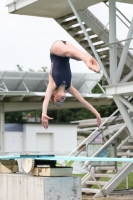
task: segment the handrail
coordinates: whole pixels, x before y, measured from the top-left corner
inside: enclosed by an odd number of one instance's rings
[[[86,139],[82,142],[69,154],[68,153],[68,157],[72,156],[77,150],[85,144],[88,143],[92,142],[95,138],[105,130],[111,123],[117,119],[120,114],[120,113],[117,112],[119,112],[119,109],[118,109],[113,113],[111,114],[109,118],[108,118],[102,123],[100,127],[95,129]],[[107,121],[108,122],[116,113],[118,113],[118,114],[112,121],[107,124],[104,129],[101,129],[103,130],[97,133],[99,134],[95,135],[95,134],[98,130],[104,126],[104,123],[105,125]],[[79,151],[77,152],[75,156],[77,156],[83,151],[85,147],[84,147]],[[129,97],[128,101],[131,101],[133,97]],[[64,161],[60,162],[60,165],[63,165],[64,163]],[[123,126],[118,132],[118,134],[121,129],[122,131]],[[70,161],[66,163],[65,166],[70,162]],[[107,143],[108,145],[108,142]]]
[[[126,126],[126,124],[124,124],[110,139],[96,152],[94,153],[96,154],[92,155],[92,157],[96,157],[97,156],[111,144],[118,136],[125,128]],[[84,163],[84,166],[87,167],[91,162],[92,161],[88,161]]]
[[[116,7],[116,10],[127,20],[130,25],[131,23],[123,13]],[[128,29],[130,27],[126,24],[125,23],[117,14],[116,15],[121,21],[122,22],[127,26]],[[106,5],[106,2],[102,2],[108,7],[109,7],[107,3]]]
[[[108,118],[102,123],[100,127],[95,129],[86,139],[82,142],[69,154],[68,153],[68,157],[72,156],[81,146],[82,148],[82,144],[83,145],[89,142],[89,143],[93,141],[97,136],[103,132],[106,128],[107,127],[110,125],[110,123],[113,123],[111,122],[115,120],[113,119],[109,124],[109,125],[107,125],[104,129],[103,128],[101,132],[99,132],[97,131],[101,129],[99,128],[101,128],[115,115],[118,111],[119,113],[119,109],[118,109],[113,113],[111,114],[109,118]],[[60,165],[63,165],[64,161],[62,161],[61,163],[60,161]],[[75,156],[79,155],[79,152],[75,154]],[[95,133],[98,132],[98,133],[96,136]],[[66,166],[68,164],[67,162]],[[80,152],[81,154],[81,151]]]

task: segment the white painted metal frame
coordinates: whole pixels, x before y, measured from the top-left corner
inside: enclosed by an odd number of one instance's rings
[[[120,60],[117,70],[116,72],[116,62],[117,62],[115,54],[117,55],[116,52],[116,46],[113,47],[115,48],[110,47],[110,71],[113,71],[113,75],[112,77],[110,76],[113,85],[111,87],[115,88],[116,83],[119,83],[120,79],[124,66],[124,65],[128,51],[128,50],[131,40],[127,40],[132,37],[133,31],[133,18],[129,30],[125,44]],[[133,123],[125,106],[125,105],[129,107],[130,107],[131,110],[133,110],[133,106],[124,99],[124,97],[119,96],[119,92],[117,92],[117,96],[115,93],[113,96],[116,103],[121,113],[123,118],[126,123],[132,137],[133,139],[133,132],[132,134],[133,127]],[[116,7],[115,2],[116,4],[116,0],[109,0],[109,9],[110,13],[109,17],[110,21],[110,33],[109,31],[110,37],[110,42],[115,42],[116,38],[115,39],[116,32],[116,28],[113,26],[116,26],[116,16],[115,11]],[[123,92],[126,94],[128,90],[127,91],[127,86],[128,88],[130,83],[128,84],[124,84],[124,87],[122,87]],[[119,88],[119,84],[117,84],[118,86]],[[114,55],[114,60],[113,58]],[[131,86],[132,88],[132,83]],[[115,45],[115,43],[113,44]],[[131,90],[132,92],[132,89]]]
[[[4,103],[0,103],[0,151],[4,151]]]
[[[123,179],[127,177],[130,172],[132,171],[133,167],[133,163],[131,162],[129,163],[118,173],[111,179],[110,180],[102,189],[102,191],[100,191],[93,197],[96,198],[101,197],[103,196],[103,192],[104,190],[104,195],[107,196],[109,196],[112,191],[121,183]]]
[[[98,136],[100,128],[104,126],[112,117],[118,113],[119,109],[117,109],[112,115],[103,122],[99,128],[97,127],[89,136],[76,147],[68,156],[72,156],[73,155],[77,156],[77,154],[76,154],[78,149],[80,148],[85,144],[91,143],[94,139]],[[61,161],[63,162],[59,163],[63,165],[64,163],[64,161]],[[121,132],[117,133],[120,134],[120,133]],[[122,128],[121,130],[123,130]]]
[[[83,31],[86,37],[91,48],[103,71],[103,73],[107,80],[109,84],[109,89],[107,89],[107,94],[109,90],[110,90],[109,94],[114,96],[114,99],[124,119],[125,119],[125,113],[128,117],[126,119],[127,126],[131,133],[131,128],[133,131],[133,125],[128,113],[127,114],[126,107],[123,105],[121,104],[125,103],[125,101],[121,102],[119,98],[118,99],[119,92],[115,93],[116,89],[116,85],[117,83],[117,88],[119,88],[119,83],[120,79],[124,66],[130,43],[132,38],[133,30],[133,18],[132,20],[127,37],[127,39],[125,39],[125,44],[120,60],[120,62],[117,69],[117,42],[118,44],[116,37],[116,0],[109,0],[109,26],[110,24],[109,33],[109,38],[110,58],[110,77],[108,77],[107,73],[103,65],[89,36],[83,24],[81,19],[72,2],[72,0],[68,0],[69,3]],[[129,87],[129,84],[131,85],[130,89],[131,89],[129,93],[133,92],[132,91],[132,84],[133,83],[125,84],[125,82],[122,84],[125,86],[121,88],[124,94],[127,94],[127,87]],[[125,79],[126,80],[128,80],[131,76],[129,73]],[[115,90],[114,91],[114,94],[113,93],[111,94],[111,89]],[[131,104],[130,107],[131,111],[133,108]],[[133,73],[132,71],[131,75]]]
[[[115,95],[113,96],[116,103],[118,107],[125,122],[132,138],[133,138],[133,123],[127,110],[127,109],[123,103],[124,102],[125,104],[125,101],[122,102],[121,99],[122,98],[116,95]]]
[[[117,66],[117,52],[116,33],[116,0],[109,0],[109,13],[110,29],[109,33],[110,37],[109,38],[109,42],[113,45],[109,45],[110,49],[110,78],[112,83],[113,84],[109,86],[112,91],[114,94],[111,93],[123,118],[130,133],[130,135],[133,139],[133,131],[132,133],[133,127],[133,123],[128,111],[129,108],[132,112],[133,110],[133,106],[130,102],[125,99],[124,95],[128,96],[129,94],[133,94],[132,92],[133,84],[131,83],[125,83],[132,75],[132,73],[127,75],[122,81],[123,85],[123,87],[121,87],[120,79],[123,71],[129,47],[131,42],[133,31],[133,18],[132,20],[127,37],[125,41],[125,45],[123,49],[118,67]],[[103,191],[107,192],[107,195],[115,189],[120,182],[132,171],[132,163],[129,163],[129,168],[127,165],[122,172],[117,174],[115,178],[102,188]],[[117,87],[118,88],[120,89],[120,86],[123,94],[123,96],[120,96],[120,90],[116,92]],[[95,197],[99,197],[104,195],[100,192],[95,195]],[[128,94],[128,88],[132,89],[131,90]],[[107,92],[109,91],[107,87]]]
[[[81,20],[79,15],[72,2],[72,0],[68,0],[69,3],[74,13],[77,18],[78,21],[80,25],[82,30],[84,33],[91,48],[100,66],[102,70],[105,77],[109,84],[111,83],[110,80],[110,79],[106,71],[100,58],[91,40],[88,34],[88,33],[85,28]]]
[[[128,51],[131,41],[133,33],[133,17],[131,23],[131,24],[129,29],[126,42],[122,53],[120,61],[118,66],[116,78],[117,82],[117,84],[120,80],[121,75],[124,67],[124,63],[125,63]]]
[[[109,42],[111,43],[116,41],[116,1],[114,0],[109,0]],[[116,78],[117,62],[117,44],[115,43],[110,46],[110,77],[112,84],[115,84],[116,82]]]
[[[2,81],[0,84],[0,91],[8,91],[8,90],[4,82]]]
[[[108,77],[107,73],[96,51],[88,34],[83,24],[81,19],[72,2],[72,0],[68,0],[69,3],[85,35],[91,48],[103,71],[103,73],[106,78],[108,82],[109,86],[107,89],[107,93],[109,92],[110,95],[113,95],[115,101],[125,122],[125,124],[109,141],[105,143],[105,145],[96,152],[93,156],[96,156],[115,138],[118,137],[119,133],[127,126],[128,129],[132,138],[133,138],[133,134],[132,132],[133,128],[133,124],[132,119],[131,119],[127,109],[128,107],[132,112],[133,110],[133,105],[127,101],[124,97],[125,94],[126,95],[133,94],[132,87],[133,89],[133,84],[131,83],[124,83],[127,81],[132,77],[133,71],[125,77],[122,81],[124,88],[119,85],[121,76],[123,71],[128,51],[131,42],[133,31],[133,18],[132,20],[127,37],[127,39],[125,39],[125,45],[123,49],[122,53],[118,67],[117,66],[117,44],[118,42],[116,38],[116,0],[109,0],[109,45],[108,43],[110,54],[110,77]],[[122,178],[129,173],[129,170],[125,170],[124,173],[122,171],[121,176],[117,176],[117,181],[120,182],[124,179]],[[95,132],[99,129],[96,129],[90,136],[83,141],[80,145],[87,143],[92,140],[94,132]],[[106,190],[104,191],[108,193],[109,195],[108,190],[112,191],[112,187],[114,189],[117,184],[115,185],[113,180]],[[116,93],[116,88],[120,88],[123,95],[123,96],[120,96],[118,89]],[[76,149],[74,149],[69,156],[70,156],[75,153]],[[85,166],[88,166],[89,162],[85,162]],[[128,92],[127,88],[131,88],[128,94],[126,93]],[[101,191],[101,196],[103,196],[103,194]]]

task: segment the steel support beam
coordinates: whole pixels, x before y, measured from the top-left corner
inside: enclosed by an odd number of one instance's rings
[[[125,128],[126,126],[126,124],[124,124],[110,139],[104,144],[103,145],[103,146],[96,151],[92,156],[92,157],[96,157],[104,150],[116,139]],[[91,161],[88,161],[84,163],[85,168],[86,167],[91,164]]]
[[[0,151],[4,151],[4,103],[0,103]]]
[[[133,70],[123,78],[120,82],[120,83],[127,82],[133,75]]]
[[[122,116],[126,124],[132,138],[133,138],[133,123],[130,117],[128,112],[127,111],[126,107],[124,105],[119,99],[118,95],[114,95],[114,99],[117,105],[118,109],[119,109]]]
[[[98,62],[102,70],[105,77],[109,84],[111,83],[110,79],[104,67],[102,61],[101,63],[101,59],[100,59],[98,54],[89,36],[81,20],[79,15],[72,2],[72,0],[68,0],[69,3],[71,8],[75,15],[81,27],[81,28],[83,31],[85,35],[85,37],[86,37],[89,44]]]
[[[133,112],[133,105],[123,97],[122,96],[118,96],[119,100],[126,106]]]
[[[116,0],[109,0],[109,43],[117,42],[116,41]],[[115,43],[111,45],[110,46],[110,77],[112,84],[115,84],[116,83],[116,79],[117,63],[117,44]]]
[[[128,82],[126,83],[121,83],[114,85],[110,85],[106,87],[106,95],[117,95],[115,94],[120,95],[132,96],[133,94],[133,82]]]
[[[133,167],[133,163],[131,162],[132,163],[128,163],[120,172],[115,175],[116,176],[112,178],[111,181],[110,180],[107,186],[105,186],[105,188],[108,192],[109,194],[123,181],[129,174],[130,173],[132,172]]]
[[[76,154],[78,149],[81,147],[82,147],[82,145],[89,143],[90,143],[98,136],[99,132],[98,133],[99,128],[97,128],[83,141],[69,154],[67,155],[70,156]],[[117,114],[119,110],[117,109],[113,114],[102,123],[100,127],[102,127],[116,114]],[[63,164],[65,162],[63,161],[59,164]]]
[[[128,53],[129,45],[130,47],[131,40],[127,40],[125,43],[124,49],[123,49],[120,61],[118,67],[116,75],[117,80],[117,84],[119,82],[121,77],[125,62],[126,62],[126,58]],[[132,21],[128,32],[127,39],[132,37],[133,33],[133,19],[132,17]]]
[[[122,181],[127,177],[130,172],[132,172],[133,167],[133,163],[128,163],[125,167],[110,180],[102,189],[103,191],[107,193],[108,196]],[[103,193],[104,192],[100,191],[94,196],[94,198],[98,198],[103,197]]]

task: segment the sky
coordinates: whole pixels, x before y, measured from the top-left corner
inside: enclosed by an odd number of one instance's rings
[[[49,50],[52,44],[56,40],[66,40],[74,44],[78,48],[82,50],[81,46],[61,27],[52,19],[46,18],[37,17],[20,15],[14,14],[8,14],[8,8],[4,5],[6,5],[6,0],[0,0],[0,70],[17,71],[17,66],[15,65],[20,65],[23,69],[25,71],[32,69],[36,71],[40,70],[42,66],[46,66],[49,70],[50,65]],[[125,13],[125,14],[131,22],[132,17],[133,5],[131,4],[123,4],[119,3],[118,5],[120,10]],[[71,68],[73,72],[87,72],[88,70],[84,63],[82,62],[71,61]],[[93,13],[97,14],[97,17],[101,17],[103,19],[103,23],[108,23],[107,19],[108,18],[104,16],[103,12],[99,12],[101,4],[90,8]],[[122,32],[120,28],[120,33],[119,34],[121,38],[119,39],[123,39],[127,36],[123,34],[123,30]]]

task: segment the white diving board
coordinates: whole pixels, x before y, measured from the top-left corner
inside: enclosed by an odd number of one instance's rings
[[[128,158],[124,157],[120,158],[108,157],[76,157],[60,156],[53,156],[37,155],[14,155],[16,156],[12,155],[7,155],[3,156],[0,156],[0,160],[6,160],[17,159],[21,159],[32,158],[37,160],[41,159],[39,160],[49,160],[60,161],[64,160],[71,161],[87,161],[98,162],[96,161],[101,162],[113,162],[111,161],[118,162],[133,162],[133,158]]]

